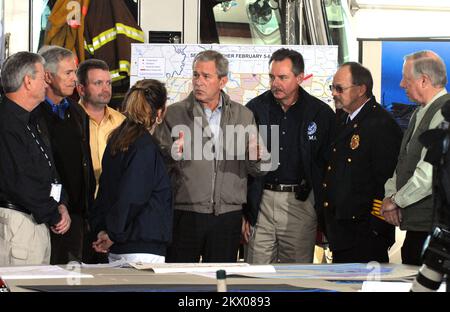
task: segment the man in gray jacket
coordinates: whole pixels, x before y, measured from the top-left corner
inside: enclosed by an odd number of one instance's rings
[[[437,54],[431,51],[421,51],[406,56],[403,68],[403,76],[400,85],[411,100],[419,105],[412,117],[402,140],[398,162],[393,177],[385,183],[385,198],[383,202],[381,211],[387,222],[395,225],[407,231],[401,252],[403,264],[422,265],[421,252],[425,240],[432,228],[433,218],[432,181],[432,165],[424,160],[427,150],[419,141],[420,134],[429,129],[437,128],[444,120],[441,110],[446,101],[450,100],[450,96],[445,88],[447,78],[445,64]]]
[[[222,91],[228,80],[228,60],[221,54],[211,49],[198,53],[193,62],[193,76],[192,80],[193,90],[186,99],[169,106],[163,124],[157,127],[155,134],[163,150],[173,151],[172,156],[176,158],[178,149],[182,150],[182,158],[179,163],[181,177],[175,192],[175,204],[173,241],[167,253],[166,262],[213,262],[236,262],[241,237],[242,217],[242,204],[246,203],[247,183],[247,175],[261,175],[259,148],[256,143],[256,127],[252,112],[240,104],[233,101]]]

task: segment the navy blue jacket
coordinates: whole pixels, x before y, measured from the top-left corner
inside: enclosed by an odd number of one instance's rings
[[[91,153],[89,141],[90,134],[89,129],[89,118],[85,112],[79,104],[68,98],[69,105],[65,113],[65,119],[61,120],[52,110],[48,103],[43,102],[32,112],[37,115],[42,126],[43,136],[45,141],[47,137],[52,148],[55,164],[62,183],[68,195],[68,211],[86,217],[94,202],[95,186],[95,178],[92,166]]]
[[[106,148],[102,162],[102,174],[100,178],[98,195],[90,216],[91,225],[95,233],[104,230],[108,233],[109,237],[114,243],[110,249],[112,253],[120,254],[129,253],[150,253],[165,256],[167,244],[171,241],[173,216],[172,199],[172,191],[170,182],[159,147],[155,144],[151,135],[147,131],[131,144],[126,152],[119,152],[115,156],[111,155],[109,142]]]
[[[304,169],[304,178],[314,192],[317,214],[321,217],[321,197],[322,183],[329,153],[329,147],[332,141],[336,122],[334,113],[330,106],[308,94],[303,88],[299,88],[299,101],[297,105],[304,105],[304,117],[301,121],[300,134],[301,162]],[[264,177],[249,177],[247,203],[244,207],[244,214],[246,218],[252,225],[256,224],[257,217],[260,207],[263,191]],[[258,126],[270,124],[269,111],[270,103],[276,101],[270,90],[253,99],[246,105],[253,113]],[[270,128],[267,135],[270,139]]]

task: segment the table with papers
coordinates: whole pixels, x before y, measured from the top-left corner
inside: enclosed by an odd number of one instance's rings
[[[0,275],[7,283],[12,291],[22,292],[27,291],[124,291],[154,292],[163,291],[169,292],[186,291],[200,292],[216,290],[215,272],[219,269],[224,269],[227,273],[227,283],[230,291],[274,291],[278,292],[313,291],[354,292],[363,290],[363,282],[375,281],[381,282],[411,283],[419,267],[391,264],[377,266],[364,264],[283,264],[256,266],[243,263],[229,264],[148,264],[136,263],[116,265],[76,265],[72,264],[65,266],[0,267]],[[364,289],[373,289],[374,283]]]

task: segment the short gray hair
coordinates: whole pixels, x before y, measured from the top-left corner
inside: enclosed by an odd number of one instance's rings
[[[1,79],[3,88],[5,93],[9,93],[16,92],[20,88],[23,83],[24,77],[28,75],[35,79],[37,71],[36,64],[39,63],[45,66],[45,62],[44,58],[37,54],[29,52],[24,51],[13,54],[4,61],[1,72]]]
[[[208,61],[214,61],[216,66],[217,72],[217,74],[220,78],[228,76],[229,69],[228,68],[229,63],[227,59],[220,53],[216,51],[212,50],[206,50],[197,54],[194,59],[193,64],[193,69],[196,63],[196,62],[201,61],[203,62]]]
[[[57,73],[59,62],[65,59],[70,58],[75,58],[74,54],[69,50],[65,48],[58,46],[43,46],[37,53],[42,56],[46,61],[45,66],[45,70],[53,74]]]
[[[447,83],[446,66],[441,57],[434,52],[429,50],[425,50],[417,52],[404,56],[405,61],[411,60],[413,63],[413,74],[416,79],[421,75],[425,75],[429,76],[432,83],[433,87],[444,87]]]

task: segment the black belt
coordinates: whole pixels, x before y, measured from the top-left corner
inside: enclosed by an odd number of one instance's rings
[[[297,192],[299,188],[299,185],[297,184],[271,184],[267,183],[264,185],[264,189],[265,189],[278,192]]]
[[[13,210],[28,214],[31,214],[30,211],[29,211],[21,206],[13,203],[9,201],[0,200],[0,208],[4,208]]]

